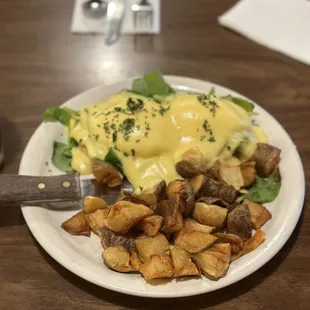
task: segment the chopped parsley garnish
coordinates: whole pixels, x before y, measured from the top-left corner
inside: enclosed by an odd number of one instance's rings
[[[127,152],[125,152],[123,153],[125,157],[128,157],[129,155],[129,153]]]
[[[133,149],[131,149],[131,152],[132,156],[135,156],[135,150]]]
[[[137,99],[129,98],[127,101],[127,109],[133,113],[137,112],[138,111],[142,111],[140,110],[144,109],[144,104],[143,100],[142,100],[138,98]]]
[[[207,140],[210,142],[215,142],[215,140],[214,136],[212,136]]]
[[[202,94],[197,96],[198,101],[204,106],[209,109],[213,116],[215,116],[216,112],[216,111],[219,107],[219,106],[215,100],[215,96],[212,94],[208,95]]]
[[[164,108],[163,106],[160,106],[159,111],[159,112],[163,117],[164,113],[166,113],[168,110],[169,112],[170,106],[166,107],[168,108]]]
[[[99,137],[98,133],[97,135],[96,133],[95,140],[98,141]]]
[[[209,142],[215,142],[215,138],[213,134],[213,132],[207,120],[205,120],[202,126],[206,133],[208,133],[210,135],[208,139]],[[203,141],[206,137],[206,135],[202,136],[201,135],[200,140]]]
[[[131,118],[128,118],[127,120],[126,118],[120,126],[119,130],[123,132],[123,136],[126,141],[128,141],[129,138],[133,131],[133,129],[135,125],[135,119]]]
[[[115,142],[117,141],[117,131],[114,131],[112,135],[112,141]]]
[[[146,130],[150,130],[150,128],[149,123],[145,122],[145,128]]]
[[[106,133],[109,134],[110,133],[109,122],[105,122],[103,125],[103,127]]]

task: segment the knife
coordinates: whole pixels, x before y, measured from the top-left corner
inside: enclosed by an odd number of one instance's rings
[[[125,4],[125,0],[113,0],[108,3],[107,15],[106,20],[105,41],[106,46],[107,45],[112,45],[118,40],[122,26],[124,18],[126,5]]]
[[[15,175],[0,175],[0,205],[16,204],[45,203],[79,201],[88,196],[102,197],[109,204],[115,202],[121,191],[125,190],[131,192],[132,188],[131,184],[125,180],[122,182],[121,186],[110,188],[97,182],[94,178],[88,179],[82,177],[77,173],[70,174],[53,176],[37,176]]]

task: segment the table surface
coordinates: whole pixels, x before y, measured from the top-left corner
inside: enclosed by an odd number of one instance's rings
[[[253,99],[276,117],[289,133],[298,147],[304,166],[308,188],[310,177],[310,145],[309,141],[310,97],[310,67],[299,63],[258,45],[218,25],[217,17],[234,4],[234,0],[195,0],[189,5],[187,0],[162,0],[162,33],[158,36],[125,36],[113,47],[105,47],[101,36],[74,35],[70,33],[73,0],[13,0],[0,0],[0,28],[2,32],[0,39],[0,121],[5,148],[5,165],[2,173],[17,173],[22,153],[30,137],[41,121],[43,111],[49,106],[58,105],[75,95],[96,85],[116,81],[157,69],[167,74],[183,75],[212,81],[233,89]],[[182,306],[186,309],[204,309],[211,308],[220,310],[237,309],[247,310],[266,309],[309,309],[310,295],[310,230],[309,195],[307,192],[304,210],[296,230],[282,250],[267,264],[249,277],[227,288],[201,296],[171,300],[151,300],[122,295],[93,285],[77,277],[55,262],[38,244],[29,232],[19,207],[0,206],[0,291],[1,309],[102,309],[106,310],[127,309],[177,309]]]

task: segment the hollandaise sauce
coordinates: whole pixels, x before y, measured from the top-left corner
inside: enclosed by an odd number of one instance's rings
[[[93,159],[103,160],[111,148],[112,148],[122,163],[124,173],[136,190],[149,188],[164,180],[168,182],[181,177],[176,172],[175,165],[182,159],[182,155],[191,148],[199,148],[207,164],[211,166],[218,157],[232,161],[246,160],[254,153],[257,142],[268,142],[265,133],[258,127],[252,125],[251,120],[247,112],[237,105],[227,100],[213,96],[179,93],[166,98],[160,103],[148,98],[126,91],[122,91],[101,102],[91,104],[80,110],[79,115],[72,119],[69,126],[69,135],[77,141],[79,145],[72,150],[72,168],[82,174],[91,173]],[[238,148],[238,159],[232,156]]]

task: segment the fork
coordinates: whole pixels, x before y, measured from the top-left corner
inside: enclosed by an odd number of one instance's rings
[[[153,7],[149,2],[148,0],[141,0],[139,4],[133,4],[132,6],[132,10],[134,14],[134,27],[137,29],[142,30],[152,30],[153,24],[153,17],[154,11]]]

